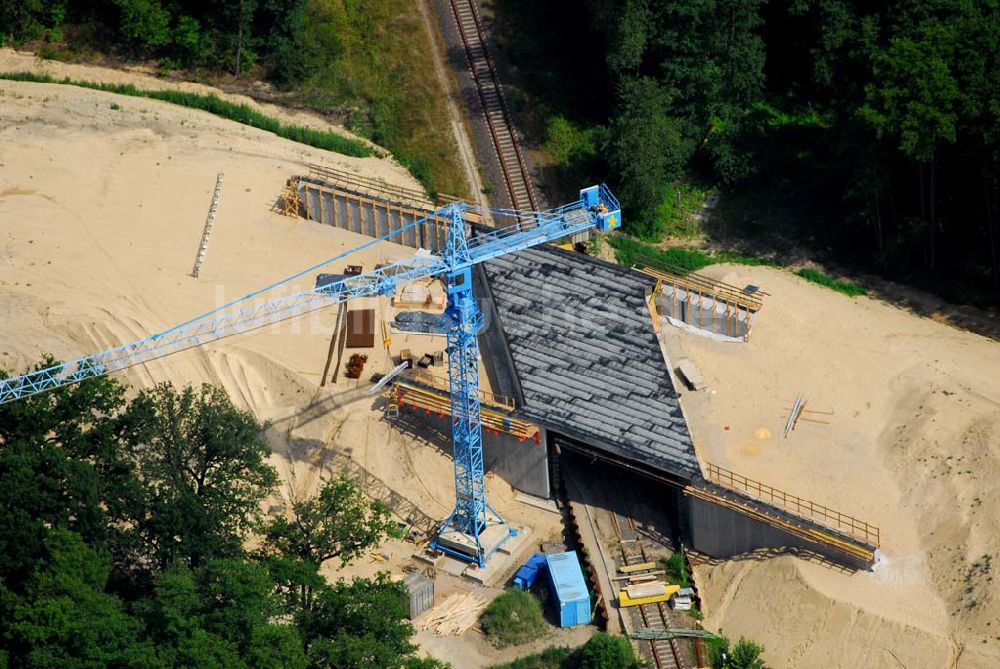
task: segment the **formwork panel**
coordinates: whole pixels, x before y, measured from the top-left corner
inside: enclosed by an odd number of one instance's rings
[[[434,606],[435,594],[434,582],[423,574],[419,573],[412,573],[404,581],[409,592],[409,619],[413,619]]]
[[[377,237],[376,228],[376,219],[378,213],[375,207],[374,203],[368,203],[366,208],[367,210],[366,215],[363,221],[362,234],[373,237]]]
[[[657,305],[658,312],[672,320],[683,323],[717,336],[741,341],[746,339],[752,326],[754,313],[742,307],[702,294],[664,283]]]
[[[356,232],[357,230],[357,222],[361,214],[360,202],[355,199],[349,199],[346,201],[346,205],[347,220],[345,220],[345,229]]]
[[[308,217],[315,220],[317,214],[319,210],[319,197],[320,193],[318,191],[311,189],[305,189],[305,204],[307,216]]]

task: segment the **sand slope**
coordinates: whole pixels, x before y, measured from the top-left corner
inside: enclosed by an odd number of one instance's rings
[[[668,329],[670,357],[688,356],[708,379],[709,393],[686,393],[683,400],[700,457],[779,488],[879,525],[886,562],[873,574],[844,575],[821,565],[790,558],[699,568],[699,583],[707,597],[708,623],[735,637],[745,633],[768,646],[767,659],[775,666],[1000,667],[1000,591],[984,556],[1000,559],[1000,497],[995,483],[1000,472],[1000,344],[866,298],[853,299],[813,285],[789,273],[767,268],[716,266],[705,273],[736,285],[757,284],[770,293],[747,344],[724,344]],[[798,391],[805,393],[809,408],[833,414],[806,414],[831,424],[801,422],[787,440],[781,437],[789,406]],[[775,436],[759,439],[762,426]]]
[[[69,86],[0,82],[0,318],[0,365],[19,372],[48,352],[66,360],[146,336],[361,244],[365,238],[268,212],[288,176],[302,173],[312,161],[418,188],[411,176],[388,160],[349,158],[307,147],[203,113],[159,102],[108,94]],[[314,399],[335,314],[324,313],[129,369],[122,377],[138,387],[169,379],[177,383],[213,382],[224,386],[238,404],[254,410],[261,419],[281,419]],[[200,279],[189,277],[219,170],[225,172],[222,199]],[[365,265],[412,254],[412,250],[387,243],[360,258]],[[295,282],[293,288],[309,287],[312,275]],[[337,402],[322,417],[344,409]]]

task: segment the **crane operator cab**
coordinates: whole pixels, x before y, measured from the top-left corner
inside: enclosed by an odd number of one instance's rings
[[[587,210],[597,215],[597,228],[604,233],[619,228],[621,223],[621,212],[619,203],[605,184],[592,186],[580,191],[581,201]]]

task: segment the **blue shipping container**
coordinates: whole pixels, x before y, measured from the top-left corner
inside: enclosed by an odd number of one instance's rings
[[[560,627],[568,627],[590,623],[591,619],[590,597],[577,555],[575,551],[546,555],[550,582],[559,608]]]

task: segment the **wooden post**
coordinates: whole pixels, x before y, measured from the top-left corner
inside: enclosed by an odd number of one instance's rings
[[[333,331],[331,337],[326,362],[321,379],[321,386],[326,386],[329,371],[335,350],[341,323],[346,303],[342,302],[338,307],[338,310]],[[339,366],[339,358],[338,360],[338,368]]]

